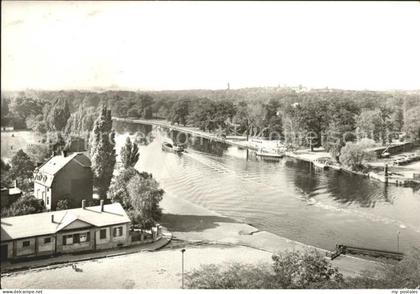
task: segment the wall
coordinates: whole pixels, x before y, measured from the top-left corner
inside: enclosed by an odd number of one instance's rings
[[[37,255],[51,254],[55,253],[55,236],[51,235],[49,236],[47,236],[37,237],[37,242],[38,246],[37,251],[38,249],[38,253]],[[44,243],[45,238],[51,238],[51,242],[49,243]]]
[[[79,251],[88,250],[93,250],[94,248],[94,233],[95,229],[91,228],[93,229],[74,230],[68,231],[64,231],[57,234],[57,252],[63,252],[63,253]],[[63,243],[63,236],[75,234],[86,233],[86,232],[90,232],[90,241],[77,244],[65,245]]]
[[[96,244],[96,248],[99,249],[106,249],[111,248],[118,247],[118,245],[122,244],[122,246],[126,246],[130,244],[129,228],[129,224],[120,224],[122,225],[117,225],[115,226],[98,228],[95,234]],[[120,226],[124,227],[123,228],[123,235],[119,237],[114,237],[112,236],[114,227],[118,227]],[[107,230],[107,234],[105,239],[100,239],[100,230],[104,228],[108,229]]]
[[[72,160],[55,175],[54,181],[52,187],[52,202],[51,209],[55,211],[58,200],[69,198],[71,201],[71,208],[77,208],[81,207],[81,200],[92,200],[93,190],[93,176],[90,168],[83,167],[74,160]]]
[[[21,239],[14,242],[16,255],[18,257],[22,256],[26,256],[35,255],[35,238],[28,238],[26,239]],[[29,241],[30,243],[31,244],[27,247],[23,247],[23,242],[26,242],[24,241]]]

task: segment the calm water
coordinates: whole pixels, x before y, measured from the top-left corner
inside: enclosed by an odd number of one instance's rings
[[[247,161],[246,151],[206,141],[188,145],[188,153],[180,155],[161,151],[161,141],[164,136],[155,128],[152,132],[155,138],[146,146],[140,146],[140,160],[137,166],[140,170],[151,172],[165,190],[171,194],[256,227],[297,241],[327,249],[333,249],[337,243],[392,250],[397,250],[397,235],[399,231],[400,250],[406,250],[414,245],[420,246],[420,192],[409,188],[389,186],[362,178],[333,171],[317,171],[308,163],[285,158],[278,162],[261,162],[250,156]],[[119,123],[115,125],[119,134],[117,140],[119,144],[124,141],[126,136],[137,131],[150,131],[151,128]]]

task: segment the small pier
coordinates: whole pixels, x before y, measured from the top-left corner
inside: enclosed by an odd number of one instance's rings
[[[383,250],[366,248],[360,247],[350,246],[341,244],[337,244],[336,246],[336,250],[333,252],[329,254],[329,256],[332,260],[343,254],[344,255],[348,254],[361,255],[366,255],[371,257],[380,258],[385,258],[397,260],[402,260],[404,256],[404,254],[400,252]]]

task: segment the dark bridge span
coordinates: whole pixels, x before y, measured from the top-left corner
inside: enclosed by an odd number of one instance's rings
[[[115,121],[127,122],[132,123],[142,124],[155,126],[169,129],[174,130],[194,136],[208,139],[211,141],[224,143],[229,145],[236,146],[243,148],[247,148],[253,150],[257,150],[256,146],[253,146],[246,141],[235,141],[228,139],[223,138],[214,134],[202,131],[197,128],[193,127],[185,127],[173,125],[164,120],[148,119],[133,119],[113,117],[112,119]]]

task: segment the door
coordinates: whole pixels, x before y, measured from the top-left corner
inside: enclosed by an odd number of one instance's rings
[[[1,245],[0,254],[0,260],[3,261],[7,260],[8,250],[8,246],[6,243],[5,245]]]

